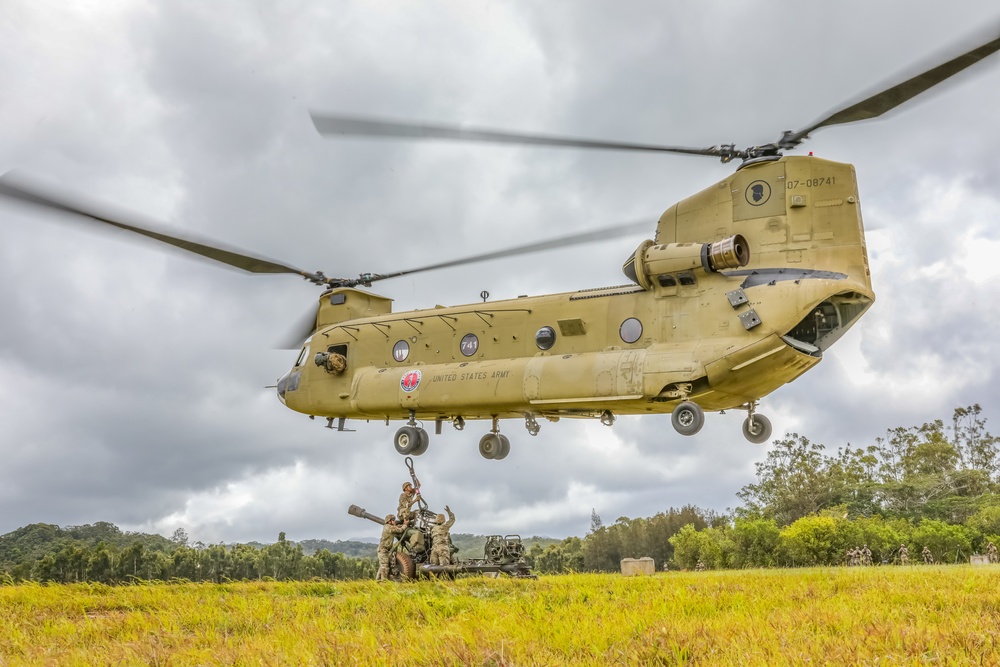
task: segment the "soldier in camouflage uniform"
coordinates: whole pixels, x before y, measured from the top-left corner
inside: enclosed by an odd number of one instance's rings
[[[695,569],[697,571],[703,571],[707,568],[706,567],[704,563],[701,559],[698,559]]]
[[[455,515],[446,504],[445,509],[448,514],[449,518],[446,522],[443,514],[436,515],[435,523],[431,528],[432,548],[431,546],[430,563],[433,565],[451,565],[451,553],[450,530],[455,521]]]
[[[860,548],[853,548],[848,552],[849,558],[849,566],[858,566],[860,563]]]
[[[908,549],[905,544],[901,544],[899,548],[899,557],[901,565],[908,565],[909,560]]]
[[[395,516],[390,514],[386,516],[384,525],[377,552],[379,567],[376,577],[377,581],[388,579],[389,569],[389,556],[394,545],[395,538],[406,530],[407,521],[402,524],[397,524]]]
[[[928,546],[924,546],[921,554],[923,559],[924,564],[934,564],[934,558]]]
[[[418,495],[413,486],[410,482],[405,482],[402,487],[403,493],[400,494],[398,503],[397,514],[401,523],[413,519],[413,512],[412,507],[419,500]]]
[[[988,543],[987,552],[988,559],[989,563],[994,564],[1000,562],[1000,554],[998,554],[998,550],[995,544],[992,541]]]
[[[867,544],[865,544],[861,551],[861,564],[865,566],[869,566],[873,565],[872,557],[872,553]]]

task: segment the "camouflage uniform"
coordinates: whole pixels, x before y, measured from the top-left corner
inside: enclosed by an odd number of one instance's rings
[[[861,564],[866,566],[870,566],[873,564],[872,557],[872,553],[867,544],[866,543],[861,551]]]
[[[1000,555],[996,546],[993,542],[989,542],[987,549],[987,554],[989,563],[995,564],[1000,562]]]
[[[925,546],[922,551],[923,562],[926,564],[934,564],[934,559],[929,547]]]
[[[403,484],[403,493],[400,494],[398,503],[397,514],[401,523],[407,520],[413,520],[413,514],[412,507],[417,501],[416,493],[411,483],[407,482]]]
[[[389,570],[389,556],[395,541],[396,536],[402,534],[405,530],[405,526],[393,523],[395,518],[393,515],[388,515],[385,522],[377,551],[379,567],[375,580],[384,580],[388,578]]]
[[[444,521],[444,515],[438,514],[436,518],[435,523],[431,528],[432,545],[430,557],[430,563],[433,565],[451,565],[451,557],[450,529],[455,521],[455,516],[448,506],[445,507],[449,517],[448,521]]]
[[[703,571],[707,568],[706,567],[704,563],[701,559],[699,559],[696,564],[695,570],[698,571]]]
[[[908,549],[905,544],[901,544],[899,550],[899,557],[901,565],[908,565],[909,560]]]

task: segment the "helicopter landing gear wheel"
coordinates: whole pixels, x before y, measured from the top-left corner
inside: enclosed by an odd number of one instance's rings
[[[704,424],[704,414],[702,408],[695,403],[688,401],[684,401],[675,407],[671,417],[672,425],[679,434],[687,436],[694,435],[700,431]]]
[[[394,446],[397,452],[402,455],[406,455],[417,454],[416,450],[420,447],[421,443],[420,428],[413,426],[404,426],[397,430],[394,439]]]
[[[510,451],[510,442],[508,438],[504,435],[500,434],[495,434],[499,437],[501,445],[500,449],[494,457],[493,456],[494,460],[501,460],[507,457]]]
[[[500,438],[507,439],[498,433],[488,433],[481,438],[479,445],[479,451],[482,456],[487,459],[494,460],[502,457],[500,455],[503,451],[503,442]]]
[[[425,429],[420,427],[417,427],[419,441],[417,447],[411,452],[415,457],[423,454],[427,451],[429,444],[429,435]]]
[[[416,576],[416,567],[413,558],[409,554],[401,552],[397,552],[395,556],[396,566],[402,581],[413,580]]]
[[[747,417],[743,424],[742,429],[744,437],[750,442],[754,444],[761,444],[767,441],[770,437],[772,433],[772,426],[768,418],[762,415],[756,413]]]

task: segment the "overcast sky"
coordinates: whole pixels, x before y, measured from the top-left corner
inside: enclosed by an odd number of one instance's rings
[[[1000,31],[1000,11],[990,2],[6,1],[0,4],[0,171],[15,169],[170,226],[331,275],[390,272],[591,228],[648,219],[647,235],[378,283],[376,291],[394,299],[394,311],[624,283],[620,265],[642,239],[651,236],[665,208],[733,173],[711,158],[374,140],[323,140],[311,125],[309,109],[691,147],[774,141],[862,93],[953,54],[953,45],[978,33],[984,43]],[[345,514],[354,502],[380,515],[394,510],[401,483],[409,476],[390,442],[399,423],[352,423],[353,433],[335,433],[279,404],[272,388],[298,353],[273,349],[320,290],[291,276],[247,276],[80,222],[0,203],[0,534],[32,522],[64,525],[111,521],[123,528],[168,534],[183,526],[195,541],[273,541],[284,530],[290,539],[377,537],[377,528]],[[776,437],[792,431],[834,449],[869,444],[892,427],[949,419],[955,407],[981,403],[994,432],[1000,430],[1000,57],[879,120],[823,129],[799,149],[856,165],[877,302],[870,312],[804,377],[762,399]],[[476,446],[488,426],[447,427],[416,460],[425,495],[435,508],[449,504],[459,517],[454,530],[563,536],[586,534],[595,508],[606,523],[687,504],[723,511],[735,505],[767,447],[748,444],[740,432],[744,413],[708,414],[706,428],[692,439],[675,434],[668,415],[619,419],[613,429],[595,421],[544,423],[540,435],[530,438],[518,421],[504,423],[512,453],[503,462],[484,461]]]

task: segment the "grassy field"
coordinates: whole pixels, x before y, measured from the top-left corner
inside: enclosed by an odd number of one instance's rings
[[[613,575],[542,576],[538,581],[476,578],[403,584],[342,582],[196,584],[0,586],[0,665],[498,665],[703,665],[860,664],[1000,665],[1000,567],[922,566],[897,567],[669,573],[629,578]]]

